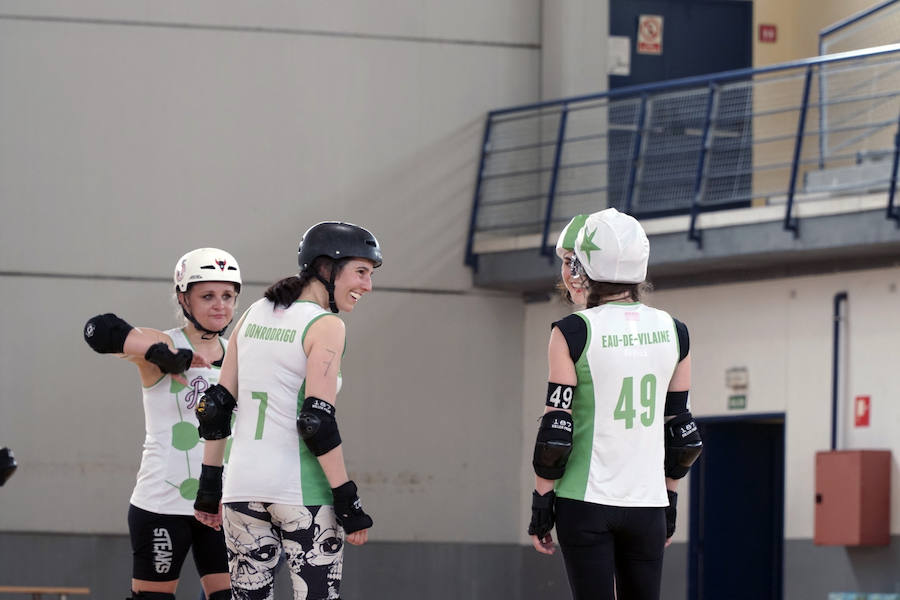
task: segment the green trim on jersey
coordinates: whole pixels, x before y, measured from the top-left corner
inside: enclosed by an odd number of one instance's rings
[[[147,386],[142,385],[142,388],[146,390],[150,389],[158,385],[161,381],[167,377],[167,374],[162,374],[159,379],[158,379],[153,383]]]
[[[300,438],[299,449],[299,454],[301,474],[301,489],[302,501],[305,506],[332,505],[334,501],[330,485],[318,460],[307,447],[305,442]],[[298,392],[297,405],[297,411],[299,415],[305,396],[305,379]]]
[[[318,320],[324,317],[329,316],[337,316],[332,313],[323,313],[312,318],[307,324],[302,333],[301,338],[301,348],[305,342],[305,337],[307,333],[309,328]],[[313,304],[317,304],[309,301],[297,301],[300,302],[308,302]]]
[[[578,383],[575,388],[572,406],[573,432],[573,450],[570,456],[563,476],[555,485],[557,495],[566,498],[581,500],[585,497],[591,462],[594,435],[595,405],[594,388],[587,357],[587,351],[590,346],[592,333],[590,321],[583,314],[575,313],[584,320],[587,330],[585,348],[575,364]]]
[[[187,327],[183,327],[179,329],[183,335],[188,342],[192,352],[196,353],[196,349],[190,339],[186,331]],[[223,356],[221,360],[225,361],[224,360],[224,354],[226,350],[225,344],[221,341],[223,340],[220,334],[217,339],[223,352]],[[221,369],[221,366],[218,366],[211,363],[211,368],[216,369]],[[170,340],[176,348],[174,340]]]

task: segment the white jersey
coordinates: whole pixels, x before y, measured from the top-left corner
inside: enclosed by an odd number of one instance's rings
[[[556,494],[561,497],[614,506],[668,507],[664,470],[664,404],[669,383],[679,360],[678,338],[673,318],[665,312],[637,303],[611,303],[577,312],[587,325],[587,343],[576,363],[577,384],[572,404],[574,426],[572,451],[563,476],[556,484]]]
[[[297,301],[285,310],[262,298],[248,309],[239,330],[235,332],[238,358],[238,392],[232,438],[226,454],[228,464],[223,493],[223,503],[256,501],[298,505],[329,505],[333,503],[331,488],[317,459],[300,439],[296,427],[296,418],[305,397],[307,358],[303,349],[303,341],[310,326],[319,319],[332,314],[314,302]]]
[[[194,411],[200,396],[211,386],[218,383],[220,368],[190,368],[182,375],[188,386],[168,375],[163,375],[155,384],[143,388],[143,401],[146,433],[141,463],[136,482],[130,501],[132,505],[150,512],[174,515],[194,515],[193,505],[199,484],[198,480],[203,452],[203,445],[197,430],[198,423]],[[181,328],[164,331],[171,339],[175,347],[192,348],[191,343]],[[226,339],[219,337],[223,350],[227,345]]]

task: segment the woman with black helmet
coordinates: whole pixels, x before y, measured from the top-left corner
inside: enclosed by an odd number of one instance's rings
[[[132,595],[133,600],[174,600],[181,568],[189,549],[193,549],[194,558],[204,592],[209,600],[226,600],[231,597],[224,536],[200,524],[193,515],[193,503],[196,497],[202,452],[193,410],[201,394],[217,382],[227,342],[222,336],[232,320],[241,284],[240,268],[234,257],[219,248],[200,248],[187,253],[177,261],[174,271],[175,296],[185,318],[185,326],[164,331],[132,326],[111,312],[88,319],[84,329],[84,339],[96,352],[117,354],[137,365],[142,383],[146,434],[140,468],[130,502],[128,521],[133,552]]]
[[[372,273],[383,261],[376,237],[360,226],[337,222],[322,222],[310,228],[301,239],[298,258],[300,273],[275,282],[241,317],[227,352],[219,385],[207,391],[197,407],[201,435],[207,440],[196,508],[196,518],[213,527],[224,526],[234,598],[245,600],[271,600],[274,596],[274,574],[283,550],[291,575],[295,599],[323,600],[339,598],[344,541],[357,545],[365,543],[373,520],[363,511],[354,482],[347,475],[335,409],[336,397],[341,385],[340,365],[345,345],[345,325],[335,313],[352,311],[359,300],[372,289]],[[222,464],[235,407],[228,471],[222,488]]]
[[[616,597],[631,600],[659,600],[663,551],[675,530],[676,481],[686,475],[702,446],[689,410],[688,393],[691,381],[691,362],[687,327],[667,313],[641,303],[649,255],[649,242],[643,229],[636,219],[610,208],[587,216],[574,238],[572,272],[583,291],[587,307],[553,324],[548,351],[549,377],[546,405],[537,436],[533,461],[536,477],[529,531],[534,548],[545,555],[555,552],[550,530],[556,527],[574,600],[612,600]]]

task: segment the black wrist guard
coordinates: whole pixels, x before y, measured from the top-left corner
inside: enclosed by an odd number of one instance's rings
[[[213,466],[202,464],[199,480],[199,486],[193,509],[212,514],[217,514],[222,496],[222,482],[223,466]]]
[[[373,521],[371,517],[363,511],[360,500],[357,494],[357,488],[354,482],[351,480],[336,488],[331,488],[334,500],[334,507],[338,524],[342,526],[347,534],[372,527]]]
[[[122,353],[125,340],[133,327],[113,313],[107,313],[92,317],[86,323],[83,331],[84,339],[92,349],[99,353]]]
[[[236,401],[229,391],[223,385],[217,384],[207,389],[198,402],[195,412],[199,424],[198,428],[200,436],[204,439],[211,440],[224,439],[231,435],[231,415],[236,405]]]
[[[535,535],[542,541],[553,527],[555,522],[555,492],[552,490],[540,496],[535,489],[532,496],[532,512],[531,519],[528,529],[528,535]]]
[[[190,367],[193,357],[193,353],[190,349],[178,348],[173,352],[170,349],[167,344],[163,342],[157,342],[149,347],[144,356],[145,360],[156,365],[163,373],[172,374],[179,374],[184,372]]]
[[[667,489],[669,504],[665,509],[666,525],[666,539],[671,538],[675,531],[676,527],[676,519],[677,493]]]
[[[8,447],[0,448],[0,487],[13,475],[17,468],[17,464],[12,451]]]
[[[342,443],[335,418],[335,407],[327,401],[311,396],[305,399],[296,420],[297,431],[311,452],[317,457],[326,453]]]

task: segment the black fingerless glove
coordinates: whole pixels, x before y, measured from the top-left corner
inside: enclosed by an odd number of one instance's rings
[[[149,347],[144,357],[147,361],[158,366],[163,373],[172,374],[177,374],[182,373],[190,367],[193,357],[193,353],[190,349],[177,348],[175,352],[171,351],[167,344],[163,342],[158,342]]]
[[[332,488],[336,516],[338,524],[342,526],[347,534],[372,527],[373,521],[371,517],[363,511],[360,500],[357,494],[357,488],[354,482],[351,480],[336,488]]]
[[[535,490],[532,497],[532,515],[528,530],[528,535],[536,535],[539,539],[543,540],[553,527],[555,520],[555,513],[554,508],[556,495],[553,490],[541,495]]]
[[[676,528],[676,519],[677,493],[667,489],[669,504],[665,509],[666,525],[666,537],[667,539],[672,537]]]
[[[219,510],[219,506],[222,496],[222,484],[223,466],[213,466],[202,464],[199,480],[199,486],[194,504],[194,509],[211,514],[217,514]]]

